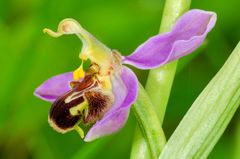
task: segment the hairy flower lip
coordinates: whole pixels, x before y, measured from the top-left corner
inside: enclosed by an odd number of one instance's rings
[[[90,129],[85,137],[84,141],[88,142],[103,136],[108,135],[117,131],[126,123],[130,107],[134,102],[136,100],[138,88],[138,83],[136,75],[129,69],[121,64],[129,64],[141,69],[151,69],[177,59],[190,53],[199,47],[215,24],[216,20],[216,13],[194,9],[187,12],[181,17],[179,19],[170,32],[154,36],[139,46],[131,55],[124,57],[117,52],[109,49],[86,31],[87,40],[91,39],[93,41],[88,42],[84,41],[79,30],[68,30],[64,24],[64,29],[58,32],[48,31],[49,34],[55,36],[61,36],[57,33],[66,34],[77,34],[83,41],[84,45],[82,49],[82,56],[90,56],[90,60],[99,66],[99,81],[103,82],[101,86],[106,86],[104,90],[112,91],[114,96],[114,101],[110,109],[103,115],[102,119],[98,120]],[[39,87],[38,87],[34,93],[36,96],[51,102],[55,99],[71,89],[68,85],[72,80],[73,82],[72,72],[53,77],[45,82]],[[64,22],[74,22],[74,25],[82,28],[75,20],[69,19],[61,21],[60,25]],[[108,53],[113,52],[111,55]]]
[[[88,114],[85,116],[84,117],[82,122],[86,125],[92,124],[101,119],[105,113],[107,111],[108,111],[113,102],[113,98],[112,94],[105,92],[100,91],[102,90],[91,90],[93,91],[89,91],[85,92],[85,96],[86,98],[89,102]]]
[[[80,103],[84,101],[84,98],[82,97],[76,99],[71,102],[67,103],[65,102],[65,98],[72,92],[70,91],[61,96],[52,104],[49,115],[48,120],[50,125],[57,131],[62,133],[66,133],[68,131],[72,130],[75,125],[77,124],[79,120],[81,115],[73,116],[71,114],[69,110],[73,107],[75,107],[77,103]]]
[[[65,129],[61,128],[51,119],[50,118],[48,115],[48,122],[51,127],[56,131],[59,133],[65,134],[66,133],[69,131],[70,131],[74,128]]]
[[[59,97],[54,101],[50,110],[49,118],[48,120],[50,125],[57,131],[63,133],[67,132],[73,129],[81,121],[84,125],[88,125],[94,123],[102,118],[105,113],[109,109],[113,102],[113,97],[111,93],[101,89],[101,86],[96,78],[96,73],[91,75],[86,75],[84,79],[80,82],[75,82],[74,80],[75,85],[71,90]],[[73,107],[76,113],[72,114]],[[80,105],[84,104],[84,107]],[[85,107],[86,104],[86,109]]]

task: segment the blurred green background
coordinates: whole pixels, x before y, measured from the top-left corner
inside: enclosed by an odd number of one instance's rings
[[[76,132],[71,132],[64,135],[54,132],[47,122],[48,111],[51,105],[33,96],[34,89],[50,76],[73,70],[79,66],[78,54],[81,48],[81,44],[76,36],[66,36],[56,39],[42,33],[42,29],[47,27],[55,30],[62,19],[69,17],[77,19],[82,25],[100,40],[110,47],[118,50],[126,55],[132,52],[135,48],[149,37],[158,33],[164,1],[160,0],[69,0],[62,1],[56,0],[0,0],[0,116],[0,159],[7,159],[90,159],[99,158],[108,159],[112,158],[117,159],[129,158],[134,130],[136,123],[133,113],[131,113],[128,122],[121,131],[113,135],[99,139],[91,143],[84,143]],[[217,24],[202,47],[193,54],[180,60],[164,122],[163,128],[168,139],[187,110],[201,91],[220,68],[240,39],[240,22],[239,11],[240,1],[234,0],[223,1],[215,0],[192,0],[192,8],[197,8],[215,11],[218,16]],[[240,124],[239,109],[229,126],[209,157],[211,159],[239,158],[240,144]],[[135,70],[143,84],[146,80],[147,72]]]

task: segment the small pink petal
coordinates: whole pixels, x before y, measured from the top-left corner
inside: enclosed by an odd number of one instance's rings
[[[152,37],[138,47],[131,55],[127,56],[123,59],[123,63],[132,65],[138,68],[142,69],[146,69],[155,68],[186,55],[192,52],[200,46],[206,37],[209,31],[211,31],[215,24],[217,18],[215,13],[196,9],[194,9],[185,13],[176,23],[173,27],[172,31],[162,34],[157,35]]]
[[[73,81],[73,74],[72,72],[68,72],[68,73],[61,74],[50,78],[50,79],[47,80],[42,84],[34,91],[34,95],[44,100],[51,102],[55,101],[57,98],[66,92],[70,90],[69,82]]]

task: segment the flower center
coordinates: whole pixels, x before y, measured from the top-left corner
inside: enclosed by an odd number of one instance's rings
[[[103,117],[103,116],[109,109],[114,102],[114,98],[111,89],[106,89],[110,86],[106,86],[102,81],[97,78],[102,77],[98,75],[98,66],[94,63],[86,72],[84,77],[82,81],[73,81],[69,84],[72,88],[71,90],[58,98],[52,105],[49,116],[49,122],[52,127],[57,131],[63,133],[67,132],[74,129],[83,137],[84,135],[82,129],[78,126],[81,122],[85,125],[92,124]]]

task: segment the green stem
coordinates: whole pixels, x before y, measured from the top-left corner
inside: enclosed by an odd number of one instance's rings
[[[157,113],[160,123],[162,123],[164,118],[165,112],[167,105],[172,85],[177,65],[177,61],[173,62],[158,68],[150,71],[149,74],[146,86],[146,90],[149,95],[150,98]],[[162,20],[159,33],[166,32],[170,30],[175,22],[176,22],[177,18],[181,15],[187,10],[189,9],[191,2],[191,0],[166,0],[164,8]],[[130,158],[133,159],[150,159],[151,157],[146,140],[145,139],[141,133],[139,128],[136,128],[134,140],[133,142],[131,154]]]
[[[148,78],[146,85],[146,90],[150,97],[154,106],[155,106],[161,122],[162,123],[164,118],[165,112],[170,94],[172,85],[176,70],[177,66],[177,61],[174,61],[170,63],[158,68],[151,70],[150,70]],[[180,16],[186,11],[190,8],[191,0],[167,0],[164,9],[163,16],[160,28],[160,33],[169,31],[175,23],[179,16]]]
[[[149,73],[149,74],[146,86],[146,90],[149,95],[152,102],[155,107],[155,111],[157,112],[160,122],[163,123],[164,116],[171,90],[172,85],[174,78],[177,66],[178,61],[174,61],[159,68],[151,70]]]

